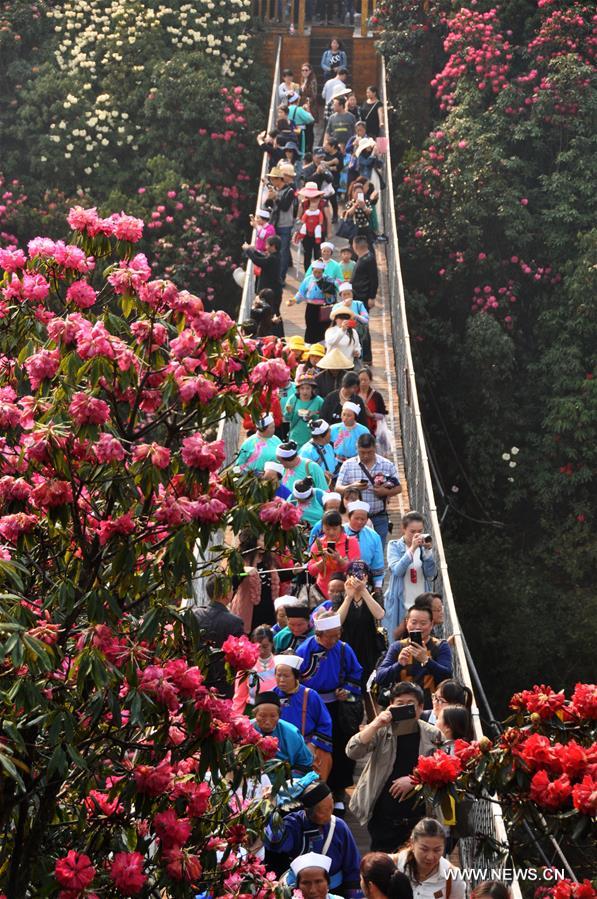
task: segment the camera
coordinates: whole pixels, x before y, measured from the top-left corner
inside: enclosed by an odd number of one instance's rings
[[[421,535],[423,543],[431,543],[432,541],[432,535],[428,533]]]
[[[390,706],[389,709],[393,722],[397,722],[411,720],[416,717],[415,706],[414,704],[407,704],[409,705],[394,706]]]

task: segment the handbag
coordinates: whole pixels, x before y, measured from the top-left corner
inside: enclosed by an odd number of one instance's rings
[[[319,322],[323,323],[331,321],[331,314],[332,304],[326,304],[319,307]]]
[[[336,236],[350,240],[355,236],[357,229],[353,221],[346,219],[342,219],[339,224],[336,232]]]
[[[337,714],[337,725],[343,737],[345,736],[347,740],[355,734],[356,734],[363,720],[364,712],[364,707],[362,698],[350,694],[350,700],[338,701]],[[345,681],[345,648],[346,644],[341,643],[340,652],[340,670],[339,687],[342,688]]]
[[[387,153],[389,144],[388,138],[383,136],[376,137],[376,151],[378,155],[382,155]]]

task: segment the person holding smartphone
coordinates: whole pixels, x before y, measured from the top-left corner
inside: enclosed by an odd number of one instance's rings
[[[391,852],[404,843],[416,823],[424,814],[424,806],[415,802],[411,776],[420,755],[431,755],[442,744],[442,735],[435,727],[421,720],[423,709],[423,692],[417,684],[401,683],[392,687],[390,705],[349,740],[346,747],[346,755],[353,760],[367,759],[350,801],[350,809],[361,825],[367,825],[371,840],[371,851]]]
[[[322,521],[322,538],[317,538],[311,548],[311,558],[308,564],[307,569],[310,575],[316,578],[316,586],[327,600],[329,592],[329,583],[334,573],[346,571],[351,560],[360,559],[360,550],[357,538],[349,536],[344,532],[340,513],[336,511],[325,512]]]
[[[432,706],[432,696],[438,684],[445,679],[452,677],[452,654],[448,642],[432,637],[433,618],[431,609],[413,606],[407,614],[406,623],[407,637],[392,643],[376,672],[376,683],[381,687],[388,687],[397,681],[412,681],[424,690],[424,707],[429,710]]]
[[[391,576],[388,588],[385,595],[385,603],[386,615],[384,619],[384,625],[389,634],[393,634],[394,630],[403,619],[406,613],[413,605],[416,599],[421,593],[431,591],[433,581],[437,575],[437,568],[433,552],[433,542],[430,534],[425,533],[425,522],[421,513],[413,510],[402,517],[403,534],[399,539],[390,541],[388,545],[387,561]]]

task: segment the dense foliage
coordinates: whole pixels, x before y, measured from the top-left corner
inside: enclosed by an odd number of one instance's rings
[[[211,886],[219,896],[248,892],[250,883],[263,899],[271,892],[262,867],[249,851],[264,827],[265,803],[246,791],[276,751],[276,741],[260,737],[244,716],[233,715],[230,701],[218,699],[203,683],[209,656],[188,603],[194,579],[220,563],[227,572],[243,571],[243,559],[233,545],[218,546],[221,527],[233,535],[248,525],[268,543],[293,538],[297,516],[279,525],[268,485],[224,466],[225,448],[214,432],[221,416],[256,412],[254,387],[261,391],[288,382],[290,372],[281,358],[262,359],[224,311],[205,313],[201,299],[167,280],[155,279],[146,257],[136,249],[144,222],[122,213],[101,219],[94,210],[77,207],[68,216],[73,231],[68,242],[37,236],[23,249],[0,249],[0,439],[2,461],[0,483],[0,697],[2,733],[0,739],[0,887],[9,899],[25,896],[144,895],[163,889],[171,896],[188,896],[191,887]],[[230,670],[251,668],[257,649],[244,638],[231,638],[224,648]],[[210,540],[215,542],[209,564],[200,556]],[[268,763],[275,785],[279,764]]]
[[[232,310],[237,295],[229,272],[245,232],[251,197],[245,185],[254,181],[256,162],[251,131],[263,127],[263,75],[251,61],[252,51],[246,28],[251,5],[245,0],[231,0],[224,14],[209,0],[197,3],[109,1],[50,3],[17,1],[0,5],[0,115],[2,119],[2,171],[12,195],[26,195],[28,202],[0,213],[9,223],[3,229],[25,242],[40,231],[59,237],[66,209],[83,200],[107,213],[123,207],[149,221],[144,247],[160,270],[211,302],[217,291],[219,305]]]
[[[566,687],[591,669],[593,623],[597,614],[592,578],[597,552],[594,523],[595,473],[597,469],[597,392],[594,375],[597,334],[594,212],[596,176],[595,18],[591,4],[555,0],[447,3],[387,4],[382,42],[396,95],[401,94],[393,124],[399,155],[397,205],[408,305],[426,421],[448,511],[446,526],[451,574],[464,629],[491,697],[503,707],[507,695],[539,676]],[[419,116],[428,75],[432,90],[426,107],[433,127],[422,142],[412,124]]]

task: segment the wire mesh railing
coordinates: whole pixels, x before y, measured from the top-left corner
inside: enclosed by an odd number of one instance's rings
[[[454,676],[473,689],[464,643],[452,593],[433,488],[423,429],[410,341],[400,260],[392,176],[391,149],[385,157],[385,178],[387,187],[382,196],[382,218],[388,241],[386,245],[394,359],[400,405],[400,421],[410,506],[423,514],[432,534],[438,567],[438,577],[434,588],[443,594],[445,615],[445,633],[454,637],[452,648]],[[459,846],[462,867],[481,869],[495,867],[495,857],[489,852],[489,846],[501,846],[505,855],[509,853],[507,835],[498,801],[480,800],[473,804],[470,822],[476,836],[460,839]],[[384,122],[389,123],[386,85],[385,66],[382,60],[382,98],[384,106]],[[484,735],[478,708],[475,701],[473,709],[475,735],[478,740]],[[514,899],[521,896],[519,885],[515,882],[512,890]]]

